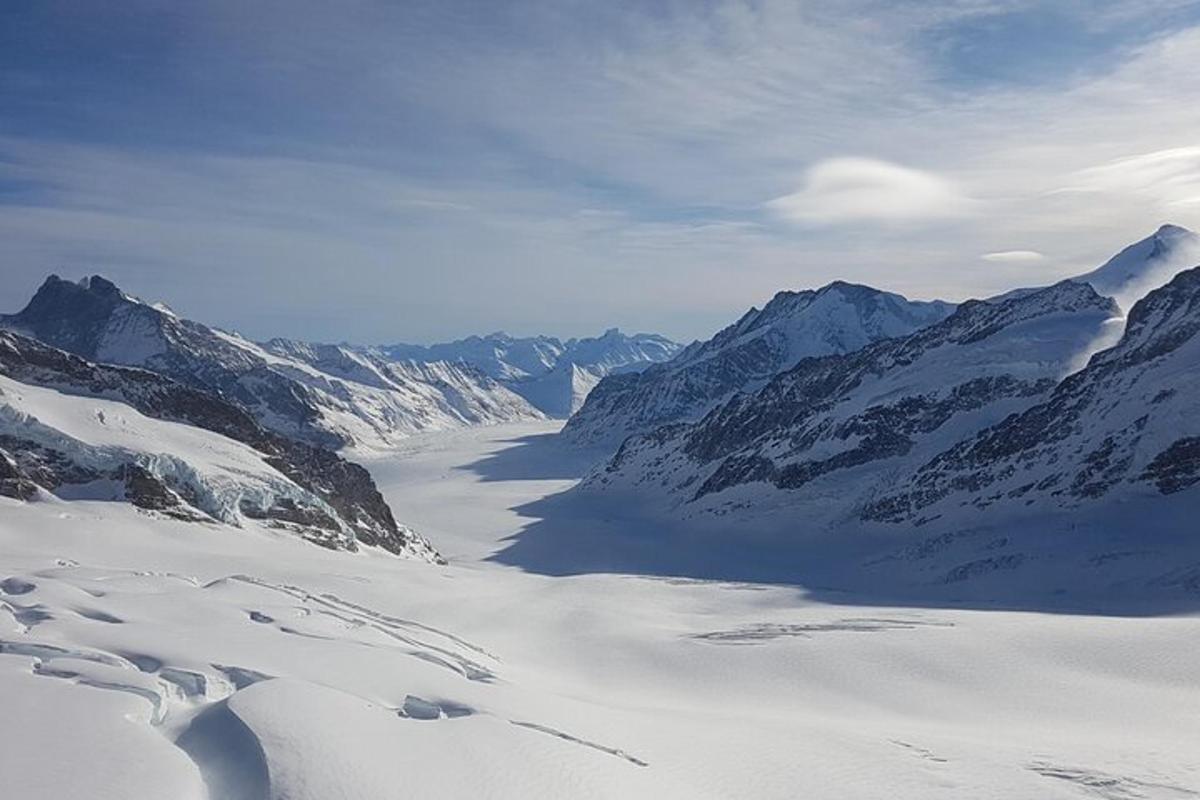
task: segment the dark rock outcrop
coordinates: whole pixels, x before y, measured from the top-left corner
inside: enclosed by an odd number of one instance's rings
[[[0,449],[0,496],[23,500],[29,500],[37,495],[38,487],[36,483],[25,476],[9,453],[5,449]]]

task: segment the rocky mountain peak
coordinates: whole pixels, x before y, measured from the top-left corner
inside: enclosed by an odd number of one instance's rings
[[[124,295],[114,283],[99,275],[87,276],[76,282],[64,279],[53,273],[46,279],[25,308],[13,316],[29,319],[40,318],[49,313],[78,312],[101,306],[108,310],[126,300]]]
[[[90,358],[95,358],[102,335],[112,316],[121,309],[141,306],[122,293],[114,283],[96,274],[76,282],[65,280],[56,275],[50,275],[27,305],[16,314],[0,315],[0,326],[17,329],[60,347]],[[159,313],[148,307],[144,307],[154,315]]]

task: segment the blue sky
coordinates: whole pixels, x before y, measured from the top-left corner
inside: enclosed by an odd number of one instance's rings
[[[47,274],[104,273],[135,294],[166,301],[188,315],[259,337],[282,335],[363,341],[424,341],[493,330],[583,335],[615,325],[688,339],[705,336],[780,289],[811,287],[842,277],[920,297],[961,299],[1074,274],[1167,221],[1200,228],[1200,3],[1189,0],[994,0],[799,2],[494,2],[126,1],[120,4],[12,0],[0,8],[0,309],[17,309]]]

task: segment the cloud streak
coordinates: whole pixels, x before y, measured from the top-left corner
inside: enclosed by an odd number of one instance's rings
[[[1045,255],[1039,252],[1030,250],[1011,250],[987,253],[981,256],[983,260],[995,263],[1014,263],[1018,264],[1039,262],[1045,260]]]

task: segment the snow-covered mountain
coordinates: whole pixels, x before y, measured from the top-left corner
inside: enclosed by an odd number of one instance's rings
[[[1195,410],[1200,391],[1200,271],[1199,267],[1178,274],[1170,283],[1149,293],[1131,309],[1123,336],[1116,346],[1093,355],[1086,367],[1063,380],[1045,400],[962,441],[934,457],[864,509],[865,517],[887,521],[925,520],[969,510],[1039,507],[1071,508],[1101,500],[1176,493],[1200,483],[1200,421]]]
[[[310,387],[348,402],[356,415],[367,420],[383,443],[393,441],[396,435],[474,425],[541,419],[543,415],[523,398],[481,371],[466,363],[443,361],[417,362],[392,360],[375,349],[274,339],[259,346],[269,354],[266,358],[277,368]],[[349,393],[329,383],[326,376],[349,387]],[[320,374],[314,376],[309,369],[296,370],[296,365],[305,365]],[[370,443],[370,437],[360,434],[356,441]]]
[[[329,451],[267,431],[243,410],[219,397],[146,370],[96,364],[12,332],[0,331],[0,494],[28,501],[50,492],[64,499],[122,499],[150,512],[184,520],[217,522],[241,527],[247,521],[293,532],[329,548],[355,550],[361,544],[380,547],[393,553],[436,559],[436,553],[422,537],[396,522],[367,471]]]
[[[716,334],[712,339],[691,344],[669,362],[635,373],[604,378],[564,428],[564,437],[579,444],[615,444],[631,433],[649,431],[662,424],[698,419],[737,392],[753,391],[803,358],[851,352],[883,338],[902,336],[945,318],[955,307],[949,303],[910,301],[900,296],[860,285],[836,282],[816,290],[779,292],[763,309],[752,308],[739,321]]]
[[[668,360],[681,350],[681,345],[659,335],[643,333],[628,335],[613,327],[598,337],[563,339],[545,336],[517,338],[501,332],[426,346],[399,344],[375,348],[367,352],[393,359],[417,362],[443,361],[469,364],[509,387],[543,412],[553,417],[567,417],[581,406],[591,389],[606,375],[634,372]]]
[[[1152,235],[1124,249],[1097,269],[1075,278],[1075,280],[1088,283],[1100,294],[1112,297],[1126,310],[1152,290],[1166,284],[1177,274],[1200,263],[1200,236],[1180,226],[1168,224],[1162,226]]]
[[[774,527],[799,517],[810,532],[870,528],[886,523],[927,524],[950,531],[1002,525],[1019,515],[1048,519],[1084,507],[1092,515],[1107,502],[1149,503],[1200,484],[1200,424],[1193,413],[1200,382],[1200,267],[1177,272],[1175,266],[1191,252],[1194,235],[1169,225],[1088,275],[1046,288],[1016,291],[985,301],[969,301],[944,320],[909,335],[877,342],[852,353],[803,359],[758,390],[734,396],[698,421],[666,425],[626,440],[609,463],[591,473],[579,489],[639,503],[676,517],[710,519],[732,513],[740,520],[769,519]],[[1126,317],[1115,299],[1097,290],[1124,297],[1167,272],[1176,277],[1137,300]]]
[[[671,425],[626,440],[611,462],[586,480],[584,489],[642,494],[686,514],[744,509],[763,512],[779,505],[804,508],[806,523],[815,526],[842,521],[886,482],[917,467],[963,437],[1037,403],[1051,391],[1077,353],[1087,346],[1119,312],[1114,302],[1084,284],[1066,281],[1047,289],[995,303],[976,301],[965,303],[946,319],[903,337],[885,339],[847,354],[805,358],[754,393],[736,395],[696,423]]]
[[[1200,262],[1200,236],[1178,225],[1164,224],[1152,234],[1124,248],[1099,267],[1071,278],[1078,282],[1088,283],[1101,295],[1114,298],[1124,312],[1150,291],[1167,283],[1178,273]],[[1045,288],[1045,286],[1016,288],[986,299],[996,302]]]
[[[389,364],[371,364],[344,349],[281,344],[270,350],[236,335],[179,317],[163,306],[147,304],[123,292],[102,277],[95,276],[73,283],[51,275],[22,312],[0,316],[0,325],[97,362],[145,367],[197,388],[217,392],[248,411],[267,428],[323,446],[386,446],[402,436],[419,431],[536,418],[540,413],[498,383],[462,366],[436,365],[420,370]]]

